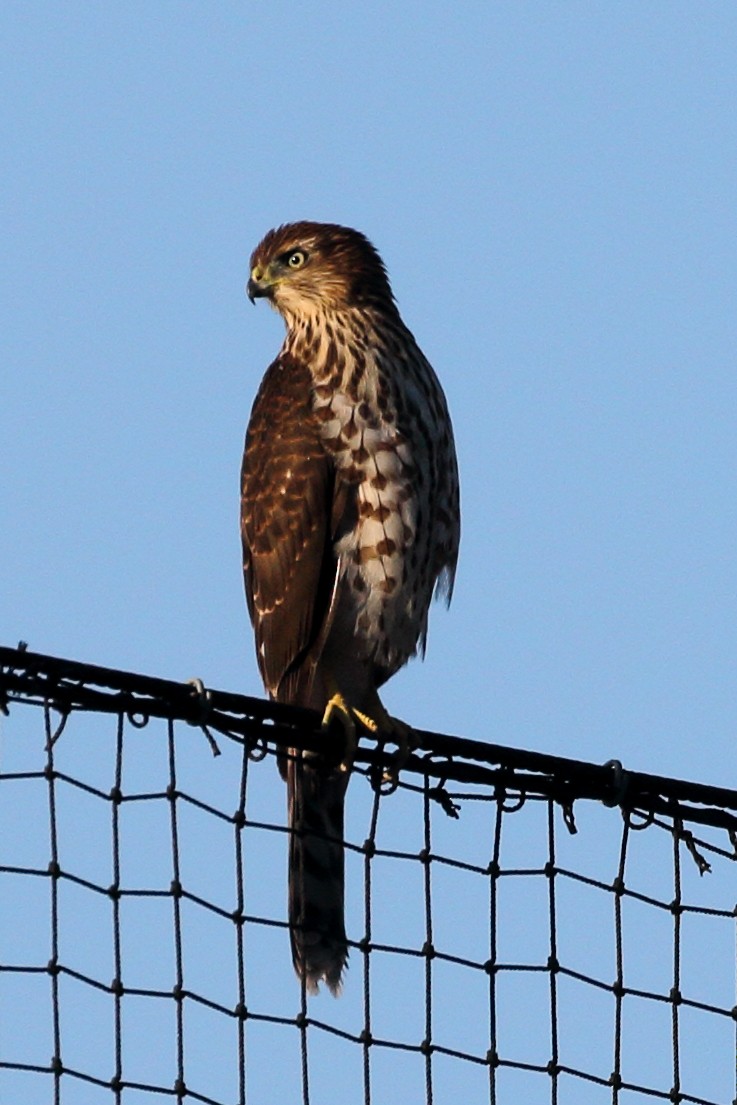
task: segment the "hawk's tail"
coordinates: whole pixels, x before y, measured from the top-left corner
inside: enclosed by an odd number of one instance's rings
[[[341,989],[341,977],[348,955],[344,921],[344,853],[343,842],[344,802],[348,773],[334,767],[327,769],[316,758],[312,764],[301,752],[293,751],[287,769],[290,837],[289,858],[289,918],[293,963],[298,976],[304,979],[308,993],[317,994],[319,981],[324,981],[333,995],[338,996]]]

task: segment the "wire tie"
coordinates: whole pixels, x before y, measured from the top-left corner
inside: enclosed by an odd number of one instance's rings
[[[611,759],[603,765],[605,769],[611,769],[612,775],[611,792],[608,797],[602,798],[602,803],[606,806],[612,808],[621,806],[624,798],[629,786],[629,777],[622,764],[618,759]]]
[[[454,802],[442,783],[429,791],[429,796],[439,803],[444,812],[450,817],[454,819],[459,819],[460,805]]]
[[[249,736],[245,738],[248,758],[252,762],[260,762],[264,760],[268,754],[268,748],[265,737],[253,738]]]
[[[712,871],[711,865],[698,849],[694,837],[690,831],[681,828],[679,834],[696,865],[701,876]]]
[[[451,767],[453,762],[450,755],[431,752],[427,752],[422,758],[424,762],[440,761],[446,770],[441,772],[436,786],[427,790],[428,796],[437,802],[448,816],[454,819],[459,819],[460,806],[453,801],[446,789],[447,783],[447,769]]]
[[[189,720],[189,724],[200,728],[204,734],[214,757],[220,756],[221,752],[217,743],[206,723],[213,710],[211,693],[205,686],[201,678],[195,677],[187,681],[188,685],[192,687],[197,705],[197,712],[194,720]]]
[[[573,807],[574,803],[574,799],[568,798],[566,799],[560,799],[560,804],[562,811],[564,823],[570,835],[577,835],[577,829]]]

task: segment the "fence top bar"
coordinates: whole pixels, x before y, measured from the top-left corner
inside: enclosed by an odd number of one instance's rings
[[[17,648],[0,646],[0,711],[7,712],[8,702],[45,702],[65,714],[74,709],[164,717],[204,726],[238,740],[248,739],[273,744],[282,749],[293,747],[340,754],[339,740],[332,741],[321,729],[317,713],[231,692],[207,689],[205,704],[193,685],[27,651],[23,643]],[[422,730],[413,730],[417,752],[410,757],[404,770],[441,779],[441,785],[450,780],[547,795],[568,804],[580,798],[596,799],[620,808],[671,814],[681,819],[713,824],[737,834],[737,818],[726,811],[737,811],[737,790],[626,770],[616,760],[604,765]],[[374,739],[363,740],[356,760],[375,765],[382,763],[382,750]],[[711,807],[711,811],[690,810],[682,804]]]

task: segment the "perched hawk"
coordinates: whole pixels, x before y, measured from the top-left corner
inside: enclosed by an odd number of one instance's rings
[[[248,298],[266,297],[283,318],[288,332],[280,353],[265,373],[250,416],[242,469],[242,533],[246,597],[254,628],[259,669],[271,699],[321,711],[325,725],[335,713],[342,718],[349,746],[344,764],[328,765],[313,754],[292,752],[280,768],[287,781],[290,834],[289,913],[293,962],[311,994],[322,979],[337,996],[348,952],[343,917],[343,809],[356,725],[402,740],[408,729],[387,716],[376,691],[425,644],[430,600],[436,588],[450,600],[459,544],[459,483],[451,422],[439,380],[399,315],[381,257],[362,233],[337,225],[301,222],[271,230],[252,254]]]

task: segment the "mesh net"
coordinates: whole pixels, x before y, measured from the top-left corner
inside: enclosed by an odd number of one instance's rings
[[[286,917],[286,850],[283,787],[272,762],[279,747],[327,747],[312,715],[241,696],[0,648],[0,908],[0,1102],[87,1104],[184,1099],[223,1105],[247,1102],[491,1102],[625,1103],[656,1100],[724,1105],[737,1100],[735,978],[737,792],[625,771],[618,763],[594,765],[423,732],[394,793],[383,793],[383,748],[362,741],[348,794],[346,833],[346,912],[351,954],[342,998],[307,998],[292,972]]]

